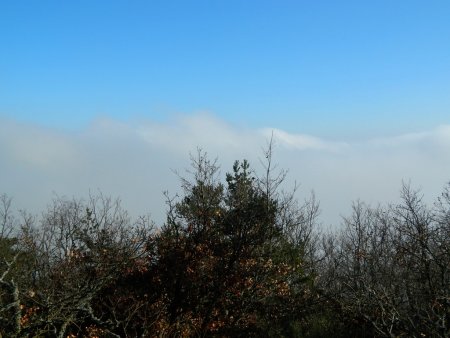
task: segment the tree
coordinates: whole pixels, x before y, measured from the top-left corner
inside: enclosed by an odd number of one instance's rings
[[[210,161],[204,153],[200,152],[193,162],[194,171],[192,180],[182,178],[184,196],[177,200],[168,199],[169,210],[166,225],[150,240],[155,251],[148,261],[146,294],[158,305],[155,326],[162,333],[173,335],[208,335],[245,336],[252,335],[259,336],[267,334],[269,329],[276,331],[288,326],[287,322],[297,320],[304,313],[306,301],[311,293],[306,292],[308,276],[305,266],[308,258],[305,253],[309,244],[311,233],[309,227],[313,225],[318,209],[314,201],[303,208],[298,208],[292,195],[278,195],[275,191],[285,176],[280,176],[278,180],[272,180],[271,173],[261,179],[251,170],[248,161],[235,162],[232,172],[226,175],[225,184],[218,180],[218,167],[215,161]]]
[[[450,280],[448,272],[450,264],[448,226],[449,207],[447,189],[433,209],[425,205],[419,191],[415,191],[405,184],[401,191],[402,203],[385,207],[372,208],[360,202],[354,203],[352,216],[344,219],[345,229],[335,241],[328,242],[327,248],[329,256],[323,277],[329,284],[325,286],[330,297],[340,304],[340,310],[348,317],[359,322],[359,326],[364,328],[358,335],[395,337],[403,335],[414,337],[428,336],[439,337],[446,337],[450,334],[448,322],[450,314],[449,301]]]
[[[16,224],[16,220],[11,212],[11,199],[4,195],[0,195],[0,256],[2,260],[0,262],[0,327],[2,327],[0,333],[9,334],[15,334],[20,328],[20,324],[21,314],[17,281],[15,279],[16,262],[18,259],[19,253],[16,247],[18,239],[14,237],[14,232]]]
[[[40,224],[36,226],[32,217],[25,217],[13,249],[15,255],[13,260],[5,263],[7,268],[2,275],[1,285],[9,291],[8,297],[12,299],[10,304],[3,307],[4,321],[15,324],[2,325],[4,335],[12,336],[44,335],[50,337],[64,337],[72,335],[89,335],[95,330],[112,334],[118,324],[102,317],[101,313],[96,312],[98,295],[119,277],[129,264],[142,255],[148,231],[148,222],[132,225],[127,214],[121,208],[119,202],[101,196],[92,198],[87,202],[57,198],[42,217]],[[13,265],[18,272],[17,279],[7,278],[13,270]]]

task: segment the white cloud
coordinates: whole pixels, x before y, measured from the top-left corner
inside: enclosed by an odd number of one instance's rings
[[[339,215],[348,212],[352,200],[359,198],[372,203],[397,200],[402,179],[410,180],[414,186],[423,187],[424,193],[431,199],[439,194],[443,186],[450,178],[450,125],[443,125],[431,130],[404,135],[353,142],[333,142],[309,135],[287,133],[278,129],[244,129],[229,124],[206,112],[190,115],[181,115],[166,123],[158,123],[150,120],[126,122],[105,118],[93,121],[89,127],[79,132],[64,132],[29,124],[24,124],[4,119],[0,121],[0,193],[7,193],[14,197],[17,205],[35,212],[42,210],[52,197],[53,193],[70,196],[85,196],[90,192],[99,189],[105,194],[121,197],[125,206],[133,215],[150,212],[158,223],[163,222],[165,206],[162,191],[168,190],[174,193],[178,190],[178,179],[171,169],[180,170],[189,166],[189,153],[201,147],[212,157],[218,157],[224,171],[228,171],[235,159],[248,159],[256,169],[260,167],[258,160],[273,132],[275,143],[275,160],[281,167],[289,169],[287,188],[295,180],[301,184],[300,198],[306,197],[313,188],[323,208],[322,221],[327,224],[340,222]]]
[[[137,128],[138,135],[144,140],[150,144],[165,147],[177,152],[181,151],[184,152],[192,150],[196,147],[205,145],[209,148],[215,149],[228,148],[238,148],[242,145],[240,142],[245,133],[241,133],[238,129],[233,128],[224,122],[207,113],[201,113],[191,116],[180,116],[171,122],[166,124],[145,122]]]
[[[424,131],[399,135],[392,137],[377,138],[370,141],[370,144],[383,147],[388,146],[398,147],[405,146],[409,147],[412,145],[422,145],[426,144],[436,146],[450,146],[450,125],[442,125],[432,130]]]
[[[312,150],[337,151],[342,149],[348,146],[345,142],[332,142],[326,141],[322,139],[308,135],[296,134],[291,134],[286,132],[282,130],[266,128],[262,130],[263,135],[267,138],[271,138],[271,134],[282,146],[299,150]]]
[[[76,166],[76,159],[80,157],[75,146],[67,135],[35,126],[19,124],[6,120],[2,122],[0,129],[0,143],[4,146],[3,150],[7,153],[2,155],[10,156],[12,160],[23,165],[46,171],[50,171],[55,168],[55,164],[67,166]]]

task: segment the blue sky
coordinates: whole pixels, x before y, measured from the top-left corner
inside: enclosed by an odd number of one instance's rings
[[[98,116],[108,116],[123,120],[146,118],[161,121],[175,114],[190,114],[197,111],[209,111],[238,126],[279,128],[292,132],[302,132],[328,137],[346,138],[411,132],[448,122],[450,113],[450,1],[204,1],[0,1],[0,115],[65,128],[81,128]]]
[[[300,201],[313,189],[322,205],[323,224],[338,224],[341,215],[349,214],[352,201],[360,198],[370,203],[396,201],[403,180],[423,190],[431,203],[449,180],[450,152],[450,1],[282,1],[211,0],[207,1],[0,1],[0,192],[13,197],[18,206],[39,213],[55,195],[80,196],[100,190],[106,195],[120,196],[133,216],[150,211],[160,225],[164,218],[164,190],[178,192],[179,181],[171,169],[182,172],[189,162],[189,153],[200,147],[219,159],[225,173],[236,159],[248,158],[257,170],[262,149],[273,132],[276,144],[275,160],[281,168],[289,169],[288,190],[295,180],[301,184]]]

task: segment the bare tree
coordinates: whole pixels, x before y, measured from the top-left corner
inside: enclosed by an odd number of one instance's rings
[[[99,294],[126,271],[127,267],[145,255],[145,247],[151,228],[148,218],[141,218],[139,222],[132,223],[126,212],[121,208],[119,200],[112,200],[101,195],[97,197],[92,197],[86,202],[74,199],[56,198],[37,224],[32,217],[24,213],[21,222],[21,228],[11,252],[13,258],[3,263],[0,284],[3,299],[10,299],[8,304],[1,303],[0,314],[4,321],[15,325],[1,326],[9,330],[1,333],[11,336],[41,335],[59,337],[64,337],[71,333],[89,335],[89,330],[95,328],[111,334],[120,323],[114,322],[109,318],[104,319],[96,310],[99,305]],[[19,223],[9,215],[10,200],[2,198],[4,212],[0,215],[3,221],[3,233],[10,233],[11,222]],[[11,277],[14,268],[18,278]]]
[[[0,275],[0,325],[1,329],[0,333],[9,334],[14,334],[18,332],[20,328],[21,311],[20,307],[19,290],[17,282],[14,275],[19,254],[17,250],[17,240],[14,236],[14,233],[17,228],[17,220],[11,209],[12,199],[4,194],[0,196]]]
[[[377,335],[389,337],[404,335],[418,337],[422,336],[447,337],[449,333],[449,292],[450,288],[448,270],[450,264],[447,215],[449,211],[446,192],[433,209],[423,203],[421,193],[404,184],[401,191],[402,203],[385,207],[372,208],[361,202],[354,203],[352,216],[344,219],[345,228],[339,237],[326,243],[326,247],[329,255],[323,277],[328,283],[325,287],[341,305],[341,310],[369,325]]]

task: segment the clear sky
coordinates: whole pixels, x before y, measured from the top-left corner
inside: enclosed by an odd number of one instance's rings
[[[189,152],[201,147],[219,158],[227,171],[235,159],[249,158],[257,167],[259,154],[273,131],[276,141],[276,158],[280,166],[290,169],[289,184],[295,180],[301,184],[301,199],[313,188],[322,204],[324,224],[336,224],[340,214],[347,214],[352,200],[360,198],[371,203],[391,201],[398,196],[402,180],[410,181],[432,198],[438,196],[450,173],[450,0],[309,1],[223,0],[191,1],[122,1],[106,0],[48,1],[0,0],[0,192],[14,197],[20,207],[40,211],[54,194],[84,196],[91,190],[123,198],[126,206],[135,214],[150,211],[159,222],[163,219],[163,190],[176,191],[179,182],[170,169],[181,170],[189,164]]]
[[[202,1],[0,1],[0,114],[47,125],[75,128],[85,125],[96,116],[109,116],[125,120],[141,116],[162,121],[173,113],[190,113],[201,110],[209,111],[232,123],[249,127],[276,127],[292,132],[306,132],[322,136],[345,137],[415,131],[424,127],[430,128],[449,120],[450,111],[450,1],[263,1],[208,0]]]

